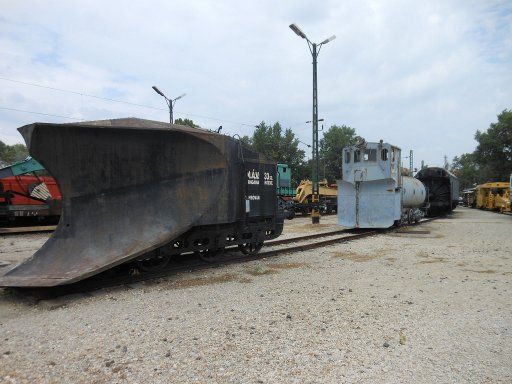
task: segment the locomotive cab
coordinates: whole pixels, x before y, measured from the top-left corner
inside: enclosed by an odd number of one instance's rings
[[[421,182],[401,174],[401,148],[381,142],[363,143],[343,149],[343,179],[338,181],[338,224],[350,228],[386,228],[401,222],[404,217],[409,221],[417,221],[422,215],[417,208],[422,204],[425,198],[425,190]]]

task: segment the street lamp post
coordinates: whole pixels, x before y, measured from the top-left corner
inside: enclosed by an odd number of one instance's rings
[[[296,24],[291,24],[289,27],[300,37],[306,40],[313,59],[313,117],[312,121],[313,129],[312,156],[313,160],[312,173],[312,198],[314,206],[311,215],[313,224],[320,223],[319,200],[319,156],[318,143],[319,145],[318,136],[318,106],[317,83],[317,58],[322,46],[335,39],[335,35],[332,36],[326,39],[319,44],[311,42],[305,34],[300,29]]]
[[[176,101],[182,98],[187,95],[185,93],[181,95],[174,99],[169,99],[158,87],[154,86],[152,86],[155,92],[162,96],[165,99],[169,109],[170,123],[173,124],[173,113],[174,105]]]

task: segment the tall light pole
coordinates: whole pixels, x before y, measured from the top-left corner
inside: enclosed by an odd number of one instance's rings
[[[312,173],[312,198],[314,206],[311,215],[313,224],[320,223],[319,200],[319,154],[318,143],[319,145],[318,136],[318,106],[317,83],[317,58],[322,46],[335,39],[335,34],[318,44],[311,42],[308,38],[300,29],[296,24],[291,24],[289,27],[300,37],[306,40],[313,59],[313,120],[312,118],[313,128],[312,155],[313,160]]]
[[[172,125],[173,123],[173,111],[175,102],[185,96],[186,96],[186,93],[183,94],[174,99],[170,99],[161,91],[156,86],[152,86],[155,92],[164,97],[169,108],[170,122]]]

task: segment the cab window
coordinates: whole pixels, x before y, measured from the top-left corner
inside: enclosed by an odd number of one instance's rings
[[[361,161],[360,156],[361,158],[360,150],[355,150],[354,153],[354,163],[360,162]]]
[[[376,161],[376,149],[365,149],[364,154],[364,161],[370,161],[368,162],[375,161]]]

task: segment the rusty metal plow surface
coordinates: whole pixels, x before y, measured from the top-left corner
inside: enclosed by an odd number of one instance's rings
[[[57,228],[50,239],[32,256],[0,277],[0,286],[24,287],[69,284],[85,278],[137,257],[167,243],[192,227],[205,211],[211,210],[226,178],[226,161],[209,132],[135,119],[121,119],[99,122],[68,124],[33,124],[19,128],[30,151],[56,179],[61,190],[63,211]],[[208,156],[196,156],[205,152]]]

